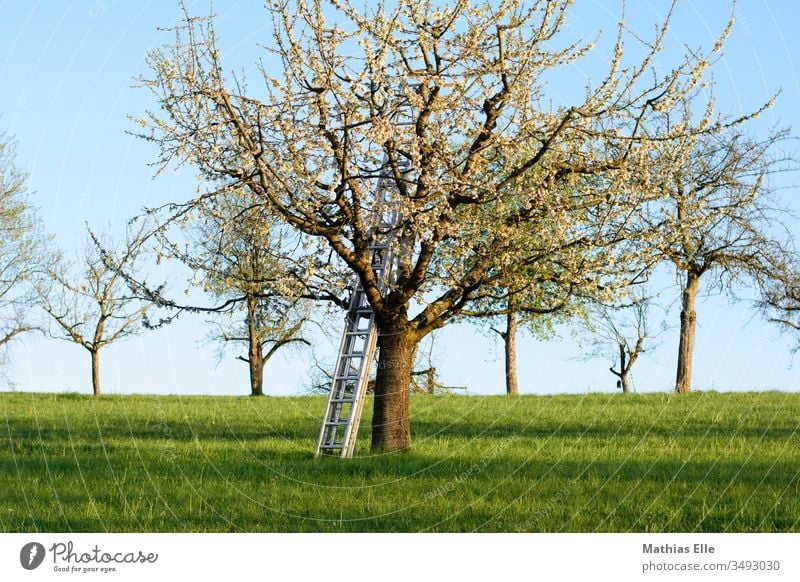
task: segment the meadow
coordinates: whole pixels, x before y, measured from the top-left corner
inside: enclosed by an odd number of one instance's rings
[[[800,395],[780,392],[755,393],[629,394],[502,397],[453,395],[412,397],[413,450],[404,454],[369,455],[370,401],[366,404],[356,459],[313,458],[324,397],[280,397],[91,396],[0,392],[0,531],[203,532],[547,532],[800,531]]]

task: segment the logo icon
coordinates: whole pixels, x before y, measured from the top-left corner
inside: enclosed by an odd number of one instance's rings
[[[27,570],[33,570],[40,566],[45,557],[45,549],[43,545],[37,542],[31,542],[24,545],[20,552],[20,562],[23,568]]]

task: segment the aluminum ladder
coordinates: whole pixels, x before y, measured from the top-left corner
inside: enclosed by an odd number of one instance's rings
[[[371,369],[376,350],[378,336],[374,313],[368,301],[360,279],[356,277],[345,321],[345,325],[316,450],[316,456],[338,456],[343,458],[352,457],[354,452]],[[383,293],[395,277],[394,229],[400,220],[397,211],[386,197],[390,186],[384,174],[379,180],[373,229],[373,242],[369,247],[373,269],[378,280],[379,290]],[[404,173],[408,171],[408,163],[402,163],[399,170]]]

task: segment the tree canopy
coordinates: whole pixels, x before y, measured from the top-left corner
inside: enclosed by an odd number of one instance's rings
[[[49,240],[43,233],[39,218],[29,199],[27,187],[27,175],[17,167],[15,159],[14,142],[11,137],[0,134],[0,351],[0,363],[5,361],[5,350],[15,338],[38,327],[32,316],[32,307],[37,301],[37,283],[56,255],[49,249]]]

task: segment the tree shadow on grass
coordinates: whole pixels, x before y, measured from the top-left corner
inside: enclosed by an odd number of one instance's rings
[[[42,458],[23,459],[16,464],[0,456],[0,472],[14,478],[5,487],[4,504],[21,512],[19,525],[58,530],[90,531],[105,523],[114,531],[131,531],[135,524],[119,517],[125,503],[134,508],[144,500],[154,517],[138,514],[145,530],[182,531],[188,523],[200,524],[195,531],[228,531],[232,528],[244,531],[335,531],[330,522],[345,520],[344,531],[416,531],[431,528],[437,531],[594,531],[624,531],[631,528],[672,531],[698,526],[701,531],[746,530],[759,527],[767,531],[792,529],[800,504],[794,493],[798,479],[797,465],[787,462],[680,461],[672,460],[610,462],[552,461],[534,458],[522,462],[513,455],[501,455],[486,462],[476,458],[474,465],[464,465],[432,455],[411,454],[340,461],[329,460],[315,461],[290,452],[270,456],[269,471],[257,459],[221,459],[205,466],[201,462],[139,466],[128,459],[110,459],[118,480],[99,471],[82,476],[61,465],[50,482]],[[210,509],[205,523],[187,509],[187,498],[192,496]],[[127,469],[129,473],[148,471],[153,481],[143,478],[118,479]],[[97,520],[79,510],[97,499]],[[372,514],[367,508],[369,496],[381,502]],[[25,515],[28,504],[34,508],[34,515]],[[67,513],[66,521],[60,514],[59,504]],[[640,522],[638,517],[647,510],[647,519]]]

